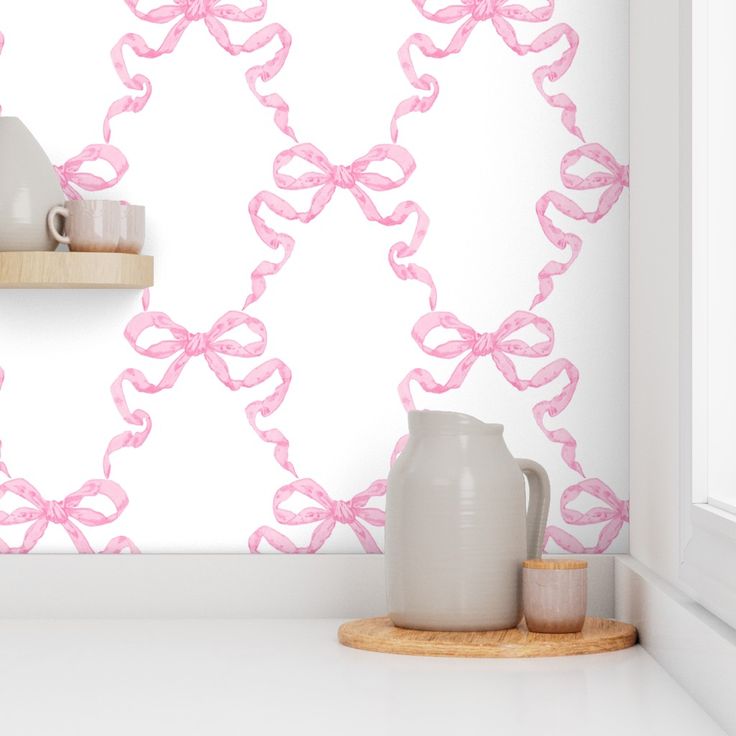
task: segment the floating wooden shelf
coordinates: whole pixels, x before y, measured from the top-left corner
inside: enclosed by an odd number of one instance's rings
[[[89,288],[112,289],[142,289],[153,285],[153,258],[149,256],[115,253],[53,252],[32,251],[28,252],[0,252],[0,288],[62,288],[66,289]]]
[[[338,636],[340,643],[349,647],[384,653],[426,656],[504,658],[518,658],[563,656],[609,652],[633,646],[637,641],[637,630],[633,625],[606,619],[587,617],[582,632],[574,634],[541,634],[528,632],[523,622],[518,628],[498,631],[464,632],[444,632],[411,630],[395,627],[387,617],[351,621],[339,627]]]

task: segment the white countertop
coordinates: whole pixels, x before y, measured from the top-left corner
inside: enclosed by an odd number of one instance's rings
[[[610,654],[529,660],[466,660],[383,655],[344,648],[336,642],[337,620],[144,620],[0,621],[0,732],[9,736],[169,736],[251,734],[269,736],[452,735],[637,736],[723,736],[723,732],[641,647]]]

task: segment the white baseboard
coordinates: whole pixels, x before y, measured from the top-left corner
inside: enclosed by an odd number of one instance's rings
[[[630,556],[618,556],[615,561],[615,617],[637,625],[641,645],[658,661],[729,734],[736,734],[736,707],[734,703],[734,684],[736,680],[736,632]]]
[[[298,618],[313,617],[350,618],[385,614],[384,564],[382,555],[191,555],[32,555],[0,556],[0,618]],[[589,614],[612,618],[614,607],[613,580],[613,556],[585,556],[589,563]]]

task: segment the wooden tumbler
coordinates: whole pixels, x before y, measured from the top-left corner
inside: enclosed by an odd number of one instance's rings
[[[528,631],[540,633],[579,633],[583,628],[587,606],[587,562],[575,560],[552,561],[535,559],[523,562],[523,607]]]

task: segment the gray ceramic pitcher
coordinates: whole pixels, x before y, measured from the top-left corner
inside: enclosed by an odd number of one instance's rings
[[[430,630],[491,630],[515,627],[521,618],[521,562],[540,556],[549,507],[549,479],[543,468],[533,461],[514,459],[504,443],[502,424],[487,424],[465,414],[434,411],[413,411],[409,413],[409,442],[390,470],[386,506],[385,550],[389,615],[396,626]],[[527,510],[524,474],[529,482],[529,506]]]

